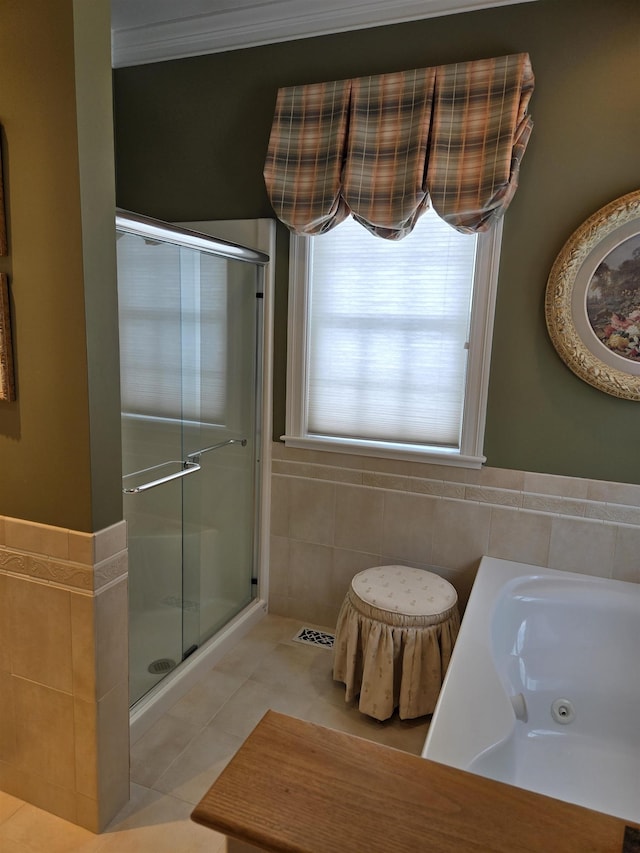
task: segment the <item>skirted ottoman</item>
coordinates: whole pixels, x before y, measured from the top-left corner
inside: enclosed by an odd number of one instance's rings
[[[415,718],[433,712],[460,625],[456,591],[448,581],[428,571],[395,565],[370,568],[353,577],[338,618],[334,648],[333,678],[346,684],[345,701],[349,702],[359,695],[359,711],[381,721],[388,719],[397,707],[401,719]]]

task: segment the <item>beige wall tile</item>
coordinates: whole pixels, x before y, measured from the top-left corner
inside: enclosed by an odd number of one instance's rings
[[[93,703],[97,701],[96,688],[96,658],[94,597],[77,593],[70,593],[73,693],[75,697],[84,701]]]
[[[10,615],[11,635],[10,641],[12,668],[14,673],[39,683],[70,693],[73,686],[72,674],[70,596],[69,592],[49,585],[16,577],[7,577],[7,581],[11,611]]]
[[[68,539],[69,557],[71,561],[93,567],[94,562],[94,534],[70,530]]]
[[[622,524],[631,524],[640,525],[640,508],[638,507],[607,503],[596,503],[586,502],[585,517],[594,518],[606,521],[610,521]]]
[[[383,531],[381,550],[384,555],[399,560],[410,560],[422,563],[430,563],[432,558],[433,534],[435,515],[439,500],[431,497],[390,492],[384,492],[384,508]]]
[[[432,559],[434,565],[463,570],[475,563],[481,556],[487,554],[491,514],[491,508],[487,505],[458,501],[442,500],[438,502],[434,520],[434,533]]]
[[[621,525],[616,528],[616,539],[612,574],[615,579],[625,581],[640,583],[640,527]]]
[[[116,555],[101,562],[95,565],[93,571],[94,590],[97,591],[115,580],[126,577],[128,573],[128,551],[122,551]]]
[[[121,521],[111,526],[103,529],[94,534],[94,559],[97,564],[113,556],[126,549],[127,545],[127,530],[125,521]]]
[[[65,820],[72,822],[76,820],[76,806],[75,793],[71,790],[61,788],[38,776],[24,771],[12,764],[5,763],[0,761],[0,790],[31,804],[61,817]],[[49,853],[50,847],[39,848]],[[26,848],[31,853],[32,847]]]
[[[287,595],[275,594],[270,591],[269,598],[269,613],[288,618],[302,619],[298,613],[296,605],[298,603]]]
[[[0,761],[14,763],[16,759],[16,750],[15,719],[13,705],[13,677],[7,672],[0,671]]]
[[[67,529],[11,518],[5,518],[5,538],[7,547],[61,559],[69,559],[69,541]]]
[[[272,469],[273,475],[283,475],[301,477],[309,479],[315,479],[356,484],[362,484],[364,474],[358,469],[316,464],[309,464],[301,462],[275,461]]]
[[[126,580],[122,580],[96,594],[95,599],[96,645],[96,684],[97,698],[101,699],[116,685],[120,683],[128,670],[128,589]]]
[[[293,613],[303,621],[318,627],[324,627],[331,631],[335,629],[336,624],[339,611],[339,605],[327,604],[318,601],[312,602],[307,601],[301,602],[294,598],[295,604]]]
[[[582,500],[552,495],[529,493],[524,493],[522,497],[522,508],[538,512],[546,512],[561,515],[577,517],[584,517],[586,510],[587,502]]]
[[[29,555],[16,552],[4,547],[0,547],[0,568],[8,573],[24,574],[25,575],[29,574],[28,563],[29,565]]]
[[[514,509],[492,507],[488,552],[489,556],[542,566],[546,566],[549,555],[552,516]]]
[[[335,495],[336,486],[332,483],[291,478],[289,486],[290,490],[290,507],[289,534],[291,538],[319,544],[333,545],[334,531],[334,517]]]
[[[335,519],[335,545],[342,548],[379,553],[382,545],[383,493],[378,490],[344,485],[336,486]]]
[[[290,479],[285,477],[273,476],[271,483],[271,509],[270,514],[271,534],[277,536],[289,536],[289,487]]]
[[[488,467],[482,467],[477,473],[477,478],[469,481],[485,486],[522,491],[524,488],[525,472],[511,469],[504,469]]]
[[[269,595],[288,595],[289,573],[289,558],[290,540],[284,537],[273,535],[270,538],[269,571]]]
[[[337,607],[341,606],[353,578],[357,573],[366,569],[380,565],[381,561],[379,556],[374,554],[335,548],[333,554],[331,572],[330,597],[330,603]]]
[[[74,697],[73,705],[75,742],[75,791],[97,801],[98,797],[98,768],[97,705],[93,702],[85,702]]]
[[[290,567],[288,589],[288,596],[301,601],[305,600],[321,602],[325,604],[330,601],[332,554],[332,548],[326,546],[292,540],[290,544]]]
[[[507,489],[490,487],[483,485],[466,485],[464,497],[468,500],[502,506],[519,507],[522,505],[523,497],[521,492]]]
[[[76,794],[76,822],[79,826],[92,832],[97,833],[101,831],[99,813],[99,806],[98,801],[80,794]]]
[[[550,495],[554,495],[575,498],[587,498],[588,496],[590,481],[585,479],[532,472],[525,472],[524,479],[524,491],[529,492]]]
[[[11,610],[8,595],[8,585],[6,576],[0,573],[0,671],[11,672],[10,634],[11,630],[10,625],[10,614]]]
[[[480,562],[480,558],[470,562],[464,569],[458,570],[453,570],[438,566],[429,567],[430,570],[443,577],[453,585],[458,595],[458,606],[461,616],[463,615],[465,610],[472,587],[476,577]]]
[[[40,556],[28,555],[26,566],[27,572],[31,577],[53,582],[63,586],[91,590],[93,586],[93,572],[91,567],[67,561],[62,561]]]
[[[443,497],[465,498],[465,483],[452,483],[447,481],[413,477],[407,477],[391,474],[383,474],[375,472],[363,472],[363,485],[384,489],[390,489],[405,492]]]
[[[43,781],[63,789],[73,791],[75,786],[75,746],[73,714],[73,697],[67,694],[14,676],[13,681],[18,767],[32,776],[36,775]],[[27,801],[35,802],[29,795]]]
[[[622,504],[626,504],[630,506],[640,506],[640,485],[593,480],[589,481],[588,496],[590,500]]]
[[[129,768],[130,756],[129,733],[129,685],[125,672],[123,678],[98,704],[97,732],[98,740],[98,779],[99,801],[99,825],[101,830],[122,809],[129,799]]]
[[[582,519],[557,517],[553,518],[548,566],[552,568],[611,578],[616,538],[616,526],[601,522]]]

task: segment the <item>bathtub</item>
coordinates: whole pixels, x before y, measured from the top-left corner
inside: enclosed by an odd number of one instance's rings
[[[640,585],[483,557],[422,753],[423,757],[529,790],[640,823]]]

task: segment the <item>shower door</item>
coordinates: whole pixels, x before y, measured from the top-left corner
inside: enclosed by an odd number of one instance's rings
[[[259,344],[261,312],[261,264],[218,252],[202,241],[203,249],[181,242],[179,231],[142,233],[119,216],[117,240],[121,371],[124,516],[128,524],[130,623],[130,700],[133,705],[192,652],[247,606],[255,595],[260,375]]]

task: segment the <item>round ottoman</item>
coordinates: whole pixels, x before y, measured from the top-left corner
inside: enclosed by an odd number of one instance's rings
[[[397,707],[401,719],[415,718],[433,712],[460,625],[456,591],[450,583],[433,572],[395,565],[371,568],[357,574],[352,581],[339,614],[334,647],[333,678],[346,684],[345,700],[349,702],[359,695],[358,710],[380,721],[388,719]]]

